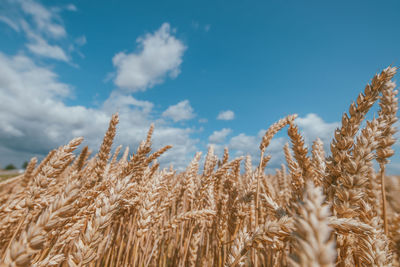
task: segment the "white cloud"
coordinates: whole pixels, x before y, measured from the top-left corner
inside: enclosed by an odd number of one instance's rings
[[[227,111],[222,111],[218,114],[217,119],[220,120],[233,120],[235,116],[234,112],[231,110],[225,110]]]
[[[189,128],[180,128],[168,126],[166,127],[155,124],[154,141],[154,147],[158,148],[162,147],[166,145],[172,145],[173,147],[171,150],[167,151],[165,155],[159,160],[160,163],[166,165],[172,164],[180,170],[184,170],[198,149],[197,144],[199,141],[198,139],[194,139],[189,135],[193,133],[193,130]]]
[[[206,32],[208,32],[210,30],[211,26],[212,25],[208,24],[204,26],[205,33]]]
[[[75,11],[76,7],[71,4],[61,7],[47,7],[41,4],[40,2],[32,0],[7,0],[5,1],[0,1],[0,20],[6,24],[17,32],[22,32],[25,36],[27,40],[25,45],[29,51],[36,55],[66,62],[70,62],[70,58],[65,51],[65,47],[71,47],[73,46],[68,38],[67,32],[63,24],[63,21],[59,14],[63,10]],[[78,37],[77,42],[78,45],[84,44],[86,40]],[[70,51],[74,51],[79,54],[80,52],[70,48]]]
[[[107,124],[108,115],[96,112],[81,106],[74,106],[70,107],[65,105],[61,100],[70,95],[71,88],[67,85],[57,81],[57,75],[50,70],[36,65],[30,59],[25,56],[19,55],[14,57],[10,57],[0,54],[0,99],[2,99],[2,104],[0,108],[0,123],[8,127],[0,128],[0,143],[10,149],[19,151],[23,150],[30,152],[42,153],[53,147],[57,146],[71,137],[71,135],[79,135],[82,129],[90,130],[90,128],[97,129]],[[14,128],[17,131],[9,131]],[[71,130],[79,128],[81,130]],[[3,129],[9,129],[7,132]]]
[[[299,127],[305,138],[306,143],[310,148],[313,141],[320,138],[324,144],[325,150],[329,150],[330,148],[329,146],[334,136],[334,130],[340,126],[340,122],[327,123],[320,117],[316,114],[312,113],[308,113],[304,118],[300,117],[295,120],[295,122]]]
[[[264,130],[260,130],[258,136],[252,136],[242,133],[238,135],[231,138],[229,142],[229,148],[233,151],[235,151],[235,155],[239,156],[244,155],[250,155],[257,160],[260,155],[259,147],[262,137],[265,132]],[[281,153],[284,145],[287,140],[285,137],[275,137],[271,142],[266,151],[267,153],[272,155],[272,157],[278,160],[281,160],[283,154]]]
[[[27,44],[27,48],[33,53],[41,56],[50,58],[67,62],[69,60],[66,54],[62,48],[56,45],[50,45],[43,39],[39,37],[37,37],[34,42],[29,43]]]
[[[210,143],[219,144],[225,142],[225,138],[232,132],[232,130],[228,128],[223,128],[222,130],[218,131],[214,131],[209,137],[209,141]]]
[[[243,155],[250,154],[254,156],[257,152],[259,144],[259,139],[255,136],[250,136],[243,133],[240,134],[231,138],[229,144],[229,148],[235,151],[237,155]]]
[[[195,115],[193,109],[190,104],[189,100],[184,100],[180,102],[167,108],[162,114],[163,117],[171,118],[174,122],[182,121],[191,119],[195,117]]]
[[[62,48],[56,45],[51,45],[39,34],[41,33],[36,31],[24,20],[20,20],[20,24],[26,35],[29,41],[26,45],[29,51],[37,55],[53,59],[67,62],[68,58],[66,54]]]
[[[149,114],[152,110],[154,106],[154,104],[148,101],[144,101],[138,100],[129,95],[125,95],[120,93],[121,92],[113,91],[109,97],[103,104],[103,109],[109,112],[110,113],[112,113],[116,111],[120,112],[125,113],[132,109],[133,108],[140,108],[144,113]]]
[[[53,12],[45,7],[39,3],[32,0],[21,0],[17,1],[21,6],[24,13],[30,15],[35,23],[36,28],[42,33],[50,37],[58,39],[59,38],[66,37],[67,34],[65,28],[58,22],[60,19],[57,14],[58,13]]]
[[[57,75],[50,69],[36,65],[31,59],[23,55],[10,57],[0,53],[0,98],[3,102],[0,107],[0,164],[2,165],[12,162],[19,165],[34,155],[42,156],[52,149],[67,142],[75,136],[85,136],[85,143],[96,152],[100,144],[112,113],[119,111],[120,121],[115,143],[119,144],[128,145],[133,149],[145,138],[151,122],[156,120],[153,109],[154,104],[150,102],[136,99],[131,96],[124,95],[117,91],[112,92],[109,98],[98,108],[89,108],[81,106],[69,106],[64,103],[65,99],[71,95],[71,87],[58,81]],[[155,123],[154,142],[154,150],[168,144],[173,145],[173,149],[159,159],[165,165],[172,163],[177,167],[183,168],[188,162],[196,150],[197,139],[190,138],[194,130],[189,128],[179,128],[164,122]]]
[[[166,76],[173,78],[177,77],[180,72],[180,66],[182,62],[183,54],[186,48],[184,44],[173,35],[174,31],[168,23],[164,23],[157,31],[152,34],[148,34],[137,39],[138,47],[138,52],[129,53],[121,52],[117,54],[113,57],[113,63],[117,70],[115,81],[116,85],[131,92],[144,91],[149,88],[164,81]]]

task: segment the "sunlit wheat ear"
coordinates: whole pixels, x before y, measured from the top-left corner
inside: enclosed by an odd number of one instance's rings
[[[97,155],[95,170],[96,178],[98,182],[102,180],[102,176],[108,160],[110,156],[110,153],[114,138],[116,134],[116,125],[118,124],[119,120],[118,114],[117,113],[112,116],[112,117],[110,121],[108,129],[105,135],[101,146],[99,151]]]
[[[196,182],[199,168],[199,162],[201,157],[201,153],[199,151],[195,156],[191,163],[189,165],[187,169],[185,174],[185,178],[182,181],[182,185],[184,192],[185,210],[189,210],[190,209],[188,208],[192,206],[195,199]]]
[[[284,147],[284,152],[290,175],[290,179],[291,191],[292,193],[291,198],[296,199],[301,199],[302,197],[302,193],[304,186],[304,179],[302,175],[302,171],[300,167],[297,162],[297,161],[294,160],[292,155],[290,151],[289,145],[287,142]]]
[[[216,166],[218,161],[218,157],[214,154],[214,146],[209,146],[207,154],[205,160],[203,170],[203,176],[209,177]]]
[[[307,154],[308,154],[308,150],[305,146],[304,138],[303,137],[300,133],[298,127],[292,122],[291,121],[288,131],[288,136],[290,137],[292,144],[292,149],[294,153],[294,158],[296,159],[297,163],[302,171],[302,176],[306,179],[310,179],[312,175],[311,163],[310,159]]]
[[[244,228],[240,230],[232,246],[231,247],[230,252],[227,263],[225,266],[229,267],[240,266],[244,266],[247,253],[250,248],[251,244],[251,238],[245,226]]]
[[[398,120],[397,116],[398,106],[398,99],[396,96],[399,92],[395,90],[396,84],[393,82],[388,82],[382,92],[382,95],[379,103],[380,107],[378,121],[381,134],[381,137],[379,141],[379,146],[376,152],[377,156],[377,160],[380,166],[380,181],[381,187],[382,209],[382,216],[384,223],[384,231],[386,235],[388,234],[387,211],[386,197],[385,186],[385,166],[388,162],[388,158],[394,154],[394,150],[392,148],[396,141],[394,137],[393,137],[396,132],[396,128],[392,126]]]
[[[294,121],[297,117],[297,114],[293,114],[281,119],[277,122],[270,126],[269,128],[264,135],[260,144],[260,150],[263,151],[267,148],[275,134],[287,125]]]
[[[129,147],[127,146],[124,151],[122,156],[119,162],[120,166],[122,163],[122,165],[127,163],[128,159],[129,151]]]
[[[39,217],[36,222],[31,223],[28,227],[28,229],[22,232],[18,240],[14,240],[9,248],[6,252],[5,262],[11,265],[15,264],[18,266],[28,266],[34,263],[32,261],[32,257],[39,252],[45,246],[48,235],[49,232],[63,226],[63,224],[74,212],[74,207],[73,203],[78,197],[79,190],[77,184],[69,184],[66,189],[64,194],[58,195],[54,202],[46,209],[43,212]],[[18,263],[22,261],[22,264]]]
[[[228,162],[229,158],[229,151],[227,147],[225,147],[224,150],[223,159],[222,157],[221,165],[222,165]]]
[[[33,177],[32,175],[37,162],[37,158],[35,157],[31,159],[27,167],[26,168],[23,179],[22,178],[21,185],[24,187],[26,187],[32,179]]]
[[[260,156],[260,160],[258,168],[257,178],[257,182],[255,198],[255,216],[254,220],[255,222],[255,226],[257,226],[259,219],[259,206],[260,184],[260,180],[265,168],[267,163],[270,159],[270,156],[265,157],[264,154],[266,149],[270,143],[275,134],[285,127],[287,125],[293,122],[297,116],[297,114],[293,114],[281,119],[277,122],[270,126],[264,135],[261,142],[259,147],[261,151]],[[268,189],[267,187],[267,193],[270,193]]]
[[[42,172],[45,173],[45,174],[47,178],[52,178],[52,179],[56,178],[67,168],[74,158],[75,156],[71,153],[76,150],[79,145],[83,142],[83,137],[78,137],[80,138],[75,138],[71,140],[68,144],[57,149],[53,156],[50,158],[47,164],[42,167],[45,168],[47,167],[47,171],[42,169]]]
[[[200,228],[196,230],[195,231],[192,235],[190,242],[189,248],[188,265],[189,266],[196,266],[197,256],[199,247],[198,247],[200,243],[202,235],[203,235],[203,229],[202,227],[198,227]]]
[[[137,149],[136,154],[132,155],[128,163],[123,168],[120,175],[124,177],[132,175],[132,180],[140,184],[143,182],[143,177],[144,171],[148,164],[148,159],[149,159],[148,155],[151,151],[151,144],[152,146],[151,140],[154,129],[154,124],[151,124],[150,128],[147,134],[146,141],[142,141]]]
[[[151,163],[158,158],[163,154],[168,151],[168,150],[172,148],[172,146],[168,145],[166,146],[165,146],[161,148],[157,151],[148,156],[148,158],[146,160],[146,164],[150,164]]]
[[[75,168],[77,171],[81,171],[87,159],[89,153],[89,149],[88,146],[85,146],[82,150],[78,158],[76,159],[76,163],[74,164]]]
[[[321,188],[315,187],[311,181],[309,181],[306,186],[306,190],[303,199],[304,203],[298,206],[298,215],[295,219],[295,242],[294,244],[295,252],[290,262],[292,266],[300,266],[304,267],[313,266],[322,266],[326,267],[330,266],[334,266],[336,251],[335,253],[334,243],[331,239],[331,233],[332,229],[329,226],[329,218],[330,214],[329,207],[324,204],[324,198]]]
[[[359,94],[356,101],[351,104],[349,110],[349,115],[345,113],[342,117],[342,123],[341,127],[335,130],[334,137],[330,146],[332,155],[327,160],[327,178],[325,182],[327,183],[329,188],[328,197],[332,199],[335,192],[335,187],[329,187],[331,185],[336,185],[337,181],[336,181],[342,171],[342,165],[347,161],[349,156],[348,151],[350,151],[354,143],[354,138],[359,129],[360,126],[366,115],[372,106],[379,98],[379,94],[391,80],[397,71],[398,68],[388,67],[379,74],[374,76],[370,84],[365,87],[364,92]]]
[[[315,185],[318,186],[323,186],[323,179],[325,178],[326,172],[326,164],[325,153],[323,145],[323,142],[318,138],[313,142],[312,149],[312,157],[311,161],[312,173],[312,177]]]
[[[186,212],[178,215],[174,218],[172,219],[170,223],[166,225],[165,230],[168,230],[176,228],[183,222],[190,220],[194,220],[205,221],[210,220],[212,217],[216,215],[215,211],[209,210],[194,210],[192,211]]]
[[[396,97],[399,92],[395,89],[396,85],[394,82],[388,82],[385,87],[382,91],[382,95],[379,102],[380,108],[379,115],[377,119],[381,130],[381,137],[379,141],[379,147],[377,150],[377,160],[380,164],[387,163],[389,157],[393,156],[394,152],[392,148],[396,141],[397,140],[393,137],[396,132],[396,128],[392,126],[398,121],[397,115],[398,107],[398,98]]]
[[[95,212],[87,223],[86,228],[81,234],[78,240],[75,240],[74,245],[75,248],[74,253],[70,254],[68,260],[68,264],[72,266],[80,266],[85,265],[95,260],[95,259],[101,255],[97,255],[97,250],[100,244],[108,226],[112,223],[115,217],[114,217],[121,208],[121,204],[123,200],[123,196],[127,191],[132,189],[132,184],[129,183],[129,177],[120,180],[110,188],[108,188],[108,192],[100,195],[97,199],[96,208]]]
[[[111,164],[114,165],[117,161],[117,159],[122,148],[122,145],[119,145],[115,150],[113,156],[111,160]]]
[[[45,166],[48,162],[54,155],[56,152],[56,150],[53,150],[49,152],[44,159],[40,162],[38,166],[35,170],[32,175],[32,177],[36,177],[42,170],[43,166]]]

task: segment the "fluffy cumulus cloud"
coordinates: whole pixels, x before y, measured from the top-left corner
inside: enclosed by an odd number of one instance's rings
[[[209,142],[215,144],[217,144],[224,143],[226,138],[232,131],[231,129],[227,128],[223,128],[222,130],[218,131],[214,131],[209,137]]]
[[[220,120],[233,120],[235,116],[234,112],[231,110],[225,110],[227,111],[222,111],[218,114],[217,119]]]
[[[39,154],[44,153],[53,147],[65,141],[70,138],[69,134],[74,135],[80,135],[84,132],[88,132],[90,128],[97,129],[107,124],[108,116],[102,113],[93,112],[85,107],[79,106],[68,107],[61,100],[70,95],[70,86],[59,82],[55,73],[48,69],[36,65],[32,60],[25,56],[19,55],[12,57],[0,54],[0,99],[2,99],[2,104],[0,108],[0,123],[5,126],[0,129],[0,143],[7,148],[17,151],[23,151],[34,152]]]
[[[190,104],[189,100],[184,100],[174,105],[168,107],[162,114],[163,117],[169,118],[176,122],[180,121],[189,120],[195,117],[194,111]]]
[[[183,55],[186,48],[182,41],[178,39],[173,35],[174,31],[168,23],[164,23],[156,32],[144,36],[137,39],[138,51],[130,53],[120,52],[113,57],[113,63],[117,70],[115,80],[115,84],[121,88],[123,88],[130,92],[143,91],[160,83],[168,76],[174,79],[180,72],[180,67]]]
[[[2,102],[0,109],[0,163],[6,164],[13,160],[26,160],[35,155],[41,157],[50,150],[64,143],[77,136],[84,136],[86,144],[96,151],[100,144],[112,113],[118,111],[120,116],[120,122],[115,143],[126,145],[134,148],[144,139],[151,123],[156,120],[153,109],[154,104],[148,101],[138,100],[131,96],[124,95],[117,91],[112,92],[109,98],[98,108],[89,108],[82,106],[67,106],[64,101],[71,95],[71,87],[59,81],[57,75],[50,69],[37,65],[28,57],[23,55],[9,56],[0,53],[0,98]],[[193,130],[189,128],[179,128],[169,124],[155,122],[154,145],[155,149],[167,144],[173,145],[173,149],[159,160],[165,164],[172,164],[182,168],[195,151],[198,140],[190,138]],[[14,162],[18,165],[22,162]]]

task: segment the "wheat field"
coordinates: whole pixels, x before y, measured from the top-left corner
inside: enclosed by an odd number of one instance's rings
[[[166,146],[152,153],[151,146],[153,126],[149,129],[147,137],[133,154],[119,146],[112,155],[111,149],[117,130],[118,114],[113,115],[100,148],[93,156],[88,147],[84,147],[79,155],[73,154],[84,138],[75,138],[71,142],[52,151],[39,164],[36,158],[32,158],[24,174],[0,183],[0,244],[1,266],[301,266],[305,267],[330,266],[400,266],[400,178],[385,175],[385,167],[393,154],[394,136],[398,105],[396,85],[392,80],[397,68],[389,67],[373,78],[343,116],[341,126],[335,131],[329,153],[325,154],[321,140],[315,140],[309,151],[305,145],[304,139],[295,123],[296,115],[288,115],[271,126],[260,141],[260,159],[253,159],[249,156],[231,159],[227,148],[222,158],[217,158],[211,146],[201,167],[202,153],[196,154],[184,172],[160,168],[157,158],[172,147]],[[272,175],[264,172],[272,155],[268,155],[268,146],[276,133],[286,128],[291,143],[283,147],[286,163]],[[370,121],[366,121],[366,115],[376,102],[380,110]]]

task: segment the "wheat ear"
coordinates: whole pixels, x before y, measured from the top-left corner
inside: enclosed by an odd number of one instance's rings
[[[376,152],[377,156],[377,161],[379,162],[380,168],[381,198],[382,196],[382,215],[384,223],[384,231],[387,236],[388,232],[387,213],[386,203],[385,180],[385,166],[388,162],[388,158],[394,154],[394,150],[390,147],[397,141],[393,137],[396,131],[395,127],[392,126],[397,120],[398,103],[398,99],[396,96],[399,92],[395,90],[396,84],[393,82],[388,82],[382,92],[382,95],[379,103],[380,107],[379,116],[377,120],[381,128],[381,137],[379,140],[379,146]]]
[[[295,249],[294,257],[290,261],[293,266],[306,267],[311,266],[332,267],[334,266],[335,254],[334,243],[331,239],[331,233],[332,229],[328,226],[329,222],[330,210],[329,206],[324,205],[324,197],[321,188],[315,186],[310,180],[307,184],[303,199],[304,204],[298,206],[298,215],[295,219],[295,239],[296,241],[294,245]]]
[[[119,121],[118,115],[117,113],[112,116],[112,117],[110,121],[108,129],[106,133],[99,151],[97,155],[97,158],[95,167],[95,171],[97,182],[101,181],[103,177],[102,176],[108,160],[110,156],[110,153],[113,142],[116,132],[116,125],[117,125]]]

